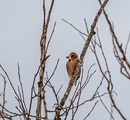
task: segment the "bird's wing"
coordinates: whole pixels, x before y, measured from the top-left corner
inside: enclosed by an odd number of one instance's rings
[[[66,67],[69,78],[72,76],[72,72],[71,68],[70,63],[67,62]]]

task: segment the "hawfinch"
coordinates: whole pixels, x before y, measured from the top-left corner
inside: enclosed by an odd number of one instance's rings
[[[69,77],[69,79],[71,79],[74,72],[76,68],[79,64],[78,55],[75,53],[73,52],[68,55],[70,56],[65,57],[69,60],[68,61],[66,65],[67,72]],[[81,67],[77,75],[77,77],[75,81],[74,86],[76,86],[76,82],[80,76],[81,71]]]

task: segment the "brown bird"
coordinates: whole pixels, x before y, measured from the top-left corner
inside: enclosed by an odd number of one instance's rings
[[[79,64],[78,55],[75,53],[73,52],[68,55],[70,56],[65,57],[69,60],[68,61],[66,65],[67,72],[70,79],[72,78],[72,74],[73,75],[76,68]],[[80,76],[81,70],[81,66],[80,69],[78,72],[77,77],[75,81],[74,86],[76,86],[76,83],[78,79]]]

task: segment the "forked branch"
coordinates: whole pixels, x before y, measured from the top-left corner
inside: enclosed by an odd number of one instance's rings
[[[97,23],[98,19],[100,16],[102,12],[102,11],[108,2],[110,0],[105,0],[103,4],[100,8],[96,15],[92,25],[91,26],[90,35],[89,33],[88,38],[85,44],[80,56],[80,61],[82,65],[83,61],[83,60],[87,50],[90,42],[94,34],[95,34],[94,29]],[[76,70],[75,70],[71,80],[70,81],[67,89],[62,99],[61,100],[59,106],[58,104],[55,110],[56,114],[55,112],[55,116],[54,120],[61,120],[60,115],[61,110],[63,107],[69,95],[71,90],[76,77],[78,76],[76,76],[80,68],[78,67],[77,66]]]

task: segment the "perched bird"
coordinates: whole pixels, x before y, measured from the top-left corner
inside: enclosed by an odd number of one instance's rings
[[[72,74],[73,75],[75,70],[78,65],[79,67],[79,63],[78,56],[76,53],[73,52],[68,55],[70,56],[65,57],[69,60],[68,61],[66,65],[67,72],[70,79],[72,78]],[[81,70],[81,66],[78,72],[77,77],[75,81],[74,86],[76,86],[76,83],[78,79],[80,76]]]

